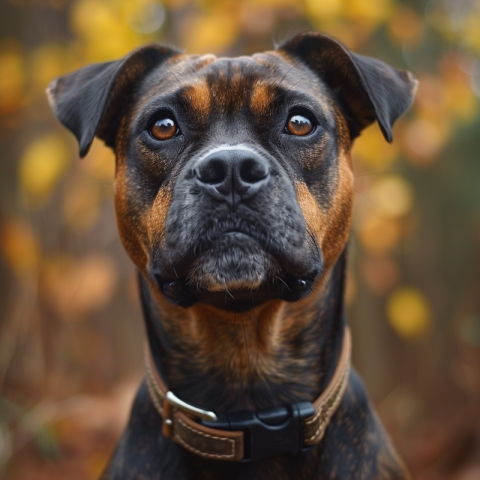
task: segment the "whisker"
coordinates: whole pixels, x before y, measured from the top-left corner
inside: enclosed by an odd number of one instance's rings
[[[285,285],[285,286],[290,292],[290,288],[284,280],[283,282],[283,279],[278,275],[276,275],[276,279],[278,280]]]
[[[320,259],[321,257],[321,251],[317,241],[313,233],[308,226],[307,226],[306,230],[312,241],[316,249],[318,255]]]
[[[182,84],[175,74],[167,67],[169,66],[166,66],[167,69],[170,74],[176,79],[180,86],[182,85]]]
[[[300,80],[296,82],[292,85],[288,86],[287,91],[291,91],[296,85],[304,80],[307,76],[306,74],[305,76],[303,76]]]
[[[299,61],[292,65],[290,69],[288,69],[286,73],[284,75],[280,80],[278,83],[279,84],[281,84],[286,77],[290,72],[292,70],[298,66],[298,65],[302,63],[302,61]]]
[[[224,282],[225,289],[228,294],[231,298],[235,300],[235,298],[228,289],[226,285],[226,283],[225,278],[223,282]]]
[[[355,189],[354,190],[355,192],[360,195],[364,198],[370,202],[374,205],[375,205],[375,201],[374,203],[372,200],[362,193]]]

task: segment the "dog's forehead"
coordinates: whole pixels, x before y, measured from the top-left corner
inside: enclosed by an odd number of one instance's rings
[[[159,97],[177,96],[187,102],[192,109],[207,114],[214,105],[227,112],[239,111],[246,106],[254,113],[261,114],[269,110],[270,107],[282,94],[283,98],[296,95],[315,100],[325,113],[334,114],[333,100],[328,88],[321,79],[299,60],[281,52],[265,52],[247,56],[228,58],[218,58],[213,55],[176,55],[155,69],[143,80],[136,110],[140,111]]]

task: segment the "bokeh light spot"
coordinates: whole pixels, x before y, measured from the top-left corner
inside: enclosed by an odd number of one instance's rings
[[[406,126],[404,131],[403,140],[405,151],[411,160],[418,165],[428,165],[433,162],[443,146],[446,140],[439,125],[428,119],[424,118],[417,118],[412,121]]]
[[[399,175],[388,175],[375,182],[368,192],[368,197],[379,210],[383,214],[392,217],[400,217],[405,215],[411,210],[413,203],[413,191],[411,187],[404,178]]]
[[[20,53],[17,49],[8,48],[0,52],[0,114],[6,114],[15,110],[21,103],[23,99],[24,90],[26,79],[26,72],[23,59]]]
[[[39,200],[43,200],[47,198],[60,179],[68,167],[71,155],[68,146],[64,140],[63,136],[55,134],[51,134],[39,138],[29,145],[21,156],[19,170],[20,181],[27,194],[34,199]]]
[[[30,272],[38,267],[39,255],[39,249],[34,234],[29,226],[24,222],[18,219],[7,220],[1,225],[0,232],[0,248],[3,258],[6,259],[12,270],[18,274]]]
[[[383,255],[393,250],[397,245],[402,235],[402,227],[400,221],[378,214],[372,214],[359,226],[358,233],[362,246],[370,253],[374,255]]]
[[[426,299],[422,293],[415,289],[410,287],[405,287],[395,291],[388,300],[387,307],[387,313],[389,322],[396,333],[406,340],[415,340],[425,335],[431,327],[432,322],[430,308]]]
[[[418,44],[420,42],[423,32],[423,24],[419,15],[415,9],[408,5],[404,4],[397,4],[388,22],[389,33],[394,40],[402,46],[405,42],[410,46]]]
[[[376,169],[388,167],[398,157],[398,148],[397,144],[390,144],[386,143],[380,129],[376,123],[369,127],[362,132],[359,138],[355,140],[354,146],[352,152],[354,162],[358,161],[367,166],[373,169]]]
[[[165,10],[162,4],[154,1],[145,0],[141,1],[131,2],[129,5],[136,7],[127,16],[130,25],[133,30],[141,34],[150,34],[160,29],[164,23],[166,15]]]

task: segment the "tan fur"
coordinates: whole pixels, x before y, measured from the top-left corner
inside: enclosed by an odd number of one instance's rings
[[[148,227],[148,231],[150,244],[157,243],[164,239],[165,228],[165,224],[171,199],[171,192],[168,183],[160,188],[156,196],[155,200],[146,220]]]
[[[124,164],[117,164],[117,169],[114,184],[114,196],[117,225],[120,237],[125,249],[136,266],[144,273],[148,264],[149,254],[148,246],[144,244],[144,240],[147,236],[147,231],[138,215],[132,214],[131,209],[128,204],[128,182],[125,174],[126,168]]]
[[[206,116],[210,113],[211,105],[211,93],[207,83],[205,79],[203,79],[190,86],[185,89],[184,96],[189,102],[195,111],[195,115],[201,115]]]
[[[269,85],[262,83],[257,83],[254,88],[251,96],[250,103],[250,108],[253,113],[260,116],[264,115],[268,113],[269,107],[273,98],[271,87]]]

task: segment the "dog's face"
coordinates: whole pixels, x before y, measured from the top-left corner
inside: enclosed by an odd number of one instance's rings
[[[50,89],[50,100],[59,119],[78,136],[83,155],[96,134],[116,151],[115,203],[120,234],[127,252],[146,278],[172,302],[184,306],[203,301],[228,310],[244,310],[278,297],[292,302],[309,294],[321,276],[328,272],[347,242],[352,208],[353,178],[349,152],[353,138],[367,125],[377,119],[387,139],[391,139],[391,124],[411,103],[416,83],[411,76],[372,59],[351,54],[334,41],[319,34],[307,34],[296,37],[276,51],[232,59],[183,55],[161,46],[146,47],[117,62],[91,66],[58,80]]]
[[[218,59],[214,57],[175,56],[150,72],[138,86],[137,99],[119,130],[117,152],[116,202],[118,223],[124,244],[139,268],[148,274],[168,296],[171,281],[179,285],[181,301],[206,301],[230,308],[250,305],[277,297],[293,299],[305,294],[325,268],[331,264],[344,246],[348,232],[352,194],[352,177],[348,153],[350,141],[346,123],[323,82],[303,64],[293,67],[295,59],[275,53],[236,59]]]

